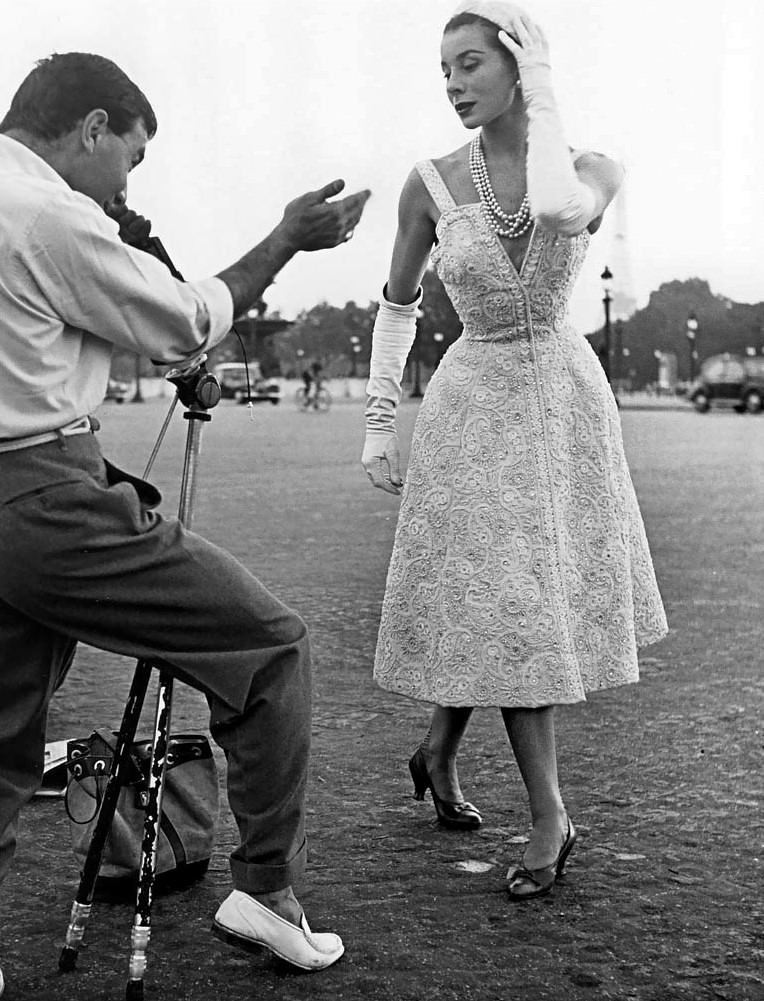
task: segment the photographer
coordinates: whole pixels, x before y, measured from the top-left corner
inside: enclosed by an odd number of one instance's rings
[[[236,318],[257,302],[278,271],[298,252],[334,247],[351,237],[370,192],[364,191],[330,203],[345,185],[340,180],[290,201],[275,229],[241,259],[212,278],[186,284],[175,279],[161,262],[120,240],[118,223],[145,236],[149,225],[123,206],[128,172],[142,162],[157,119],[144,95],[113,62],[96,55],[69,52],[42,60],[22,83],[0,127],[0,694],[0,880],[7,872],[14,849],[19,811],[41,782],[47,705],[71,664],[77,640],[132,658],[148,658],[208,696],[211,733],[227,755],[229,800],[242,839],[231,860],[233,891],[215,914],[216,931],[241,945],[261,944],[300,968],[315,970],[331,965],[344,951],[338,935],[311,933],[292,888],[305,866],[304,800],[310,737],[311,668],[305,624],[231,556],[154,509],[161,499],[154,487],[117,469],[102,457],[87,414],[103,399],[114,345],[180,367],[220,342]]]

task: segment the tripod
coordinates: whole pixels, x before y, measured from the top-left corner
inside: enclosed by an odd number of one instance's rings
[[[151,925],[151,906],[154,886],[172,703],[173,678],[160,668],[145,806],[140,868],[131,938],[126,1001],[142,1001]],[[127,782],[131,767],[130,749],[134,740],[153,668],[152,661],[141,659],[137,663],[119,731],[112,765],[71,912],[64,945],[59,958],[59,968],[63,971],[74,970],[90,914],[105,843],[112,823],[121,789]],[[184,416],[188,423],[178,516],[183,525],[190,529],[192,521],[203,425],[211,420],[210,409],[217,405],[221,395],[218,380],[207,371],[203,359],[190,369],[170,371],[165,377],[176,386],[176,396],[148,463],[146,476],[153,462],[178,399],[187,407]]]

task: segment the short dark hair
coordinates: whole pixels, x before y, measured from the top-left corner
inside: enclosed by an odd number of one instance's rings
[[[155,114],[145,95],[113,61],[96,54],[71,52],[58,54],[39,60],[20,86],[12,99],[11,106],[0,124],[0,132],[22,129],[41,139],[54,140],[70,131],[94,108],[103,108],[109,116],[109,129],[118,135],[125,135],[141,118],[150,139],[156,133],[157,125]]]

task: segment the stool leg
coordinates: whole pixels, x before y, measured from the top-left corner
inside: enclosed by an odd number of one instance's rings
[[[139,879],[131,938],[128,977],[126,992],[127,1001],[143,1001],[143,984],[147,963],[147,952],[151,929],[151,908],[157,860],[164,781],[170,732],[173,678],[165,672],[161,672],[158,685],[154,733],[145,807],[144,829],[141,856]]]
[[[91,910],[95,886],[101,864],[104,847],[111,825],[129,761],[129,752],[134,741],[143,704],[151,675],[151,663],[138,660],[117,739],[115,754],[97,820],[84,865],[76,897],[72,907],[64,945],[59,958],[59,968],[63,971],[70,971],[74,969]]]

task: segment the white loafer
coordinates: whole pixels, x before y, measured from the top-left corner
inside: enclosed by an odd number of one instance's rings
[[[312,933],[303,913],[300,928],[285,920],[244,892],[235,889],[220,906],[215,916],[212,931],[220,938],[241,948],[253,950],[264,947],[292,965],[305,970],[321,970],[335,963],[344,953],[344,946],[340,937],[330,932]]]

